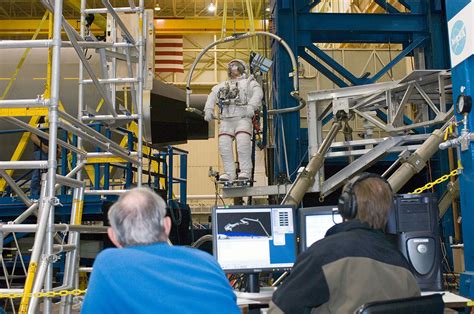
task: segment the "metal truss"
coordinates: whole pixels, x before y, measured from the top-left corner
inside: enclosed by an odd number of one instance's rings
[[[287,41],[294,52],[339,87],[376,83],[397,64],[408,56],[413,56],[415,69],[444,69],[449,67],[449,57],[442,45],[444,41],[444,25],[443,10],[431,1],[400,0],[388,2],[384,0],[359,2],[344,13],[346,7],[336,13],[328,12],[328,1],[293,0],[287,3],[271,1],[271,8],[273,24],[276,33]],[[358,76],[351,72],[320,48],[329,45],[387,45],[391,48],[393,44],[400,52],[395,56],[381,69],[375,73],[363,73]],[[299,116],[284,116],[281,123],[286,131],[284,140],[277,134],[276,142],[285,142],[289,148],[287,155],[288,168],[285,173],[294,173],[305,151],[301,138]],[[288,62],[282,55],[282,50],[273,44],[272,51],[276,73],[288,67]],[[274,107],[281,108],[293,106],[293,101],[283,93],[277,93],[273,99]],[[290,86],[287,77],[276,75],[274,84],[280,90],[285,90]],[[275,165],[275,172],[281,172],[282,165]],[[275,160],[285,160],[281,151]],[[288,14],[290,8],[298,14]]]
[[[81,0],[81,30],[79,34],[63,17],[63,0],[41,0],[45,8],[54,14],[54,23],[49,40],[0,41],[0,48],[47,48],[51,50],[47,92],[35,99],[13,99],[0,101],[0,109],[9,109],[14,116],[0,118],[48,141],[48,161],[0,161],[0,175],[28,208],[19,216],[7,224],[0,224],[0,253],[3,248],[3,239],[11,234],[15,238],[15,232],[30,232],[35,234],[24,287],[20,289],[13,288],[8,284],[6,289],[0,289],[0,293],[23,293],[19,313],[36,313],[41,300],[33,295],[38,292],[78,289],[80,232],[102,233],[106,231],[105,227],[81,226],[84,201],[85,182],[81,172],[91,159],[99,158],[133,164],[136,168],[136,186],[142,185],[143,113],[144,89],[151,89],[151,82],[146,87],[145,79],[152,76],[146,73],[145,50],[147,46],[146,33],[152,34],[152,15],[144,11],[144,0],[140,0],[138,6],[132,1],[128,1],[130,7],[114,8],[108,0],[102,0],[102,8],[86,8],[86,0]],[[79,93],[77,118],[61,110],[60,95],[61,47],[73,47],[81,61],[79,69]],[[87,125],[91,120],[111,128],[130,122],[136,123],[137,135],[136,151],[125,149],[111,139]],[[48,172],[42,176],[40,199],[35,200],[30,199],[7,171],[13,169],[44,169]],[[86,15],[92,12],[108,13],[108,30],[110,34],[106,42],[100,41],[90,34],[86,25]],[[69,224],[55,224],[55,207],[61,205],[57,196],[60,187],[69,187],[73,198]],[[92,84],[104,101],[104,112],[89,113],[84,102],[85,87]],[[66,175],[58,175],[57,150],[58,146],[77,156],[77,165]],[[33,116],[40,112],[47,114],[49,129],[46,133],[16,117],[23,116]],[[53,283],[53,264],[59,260],[59,253],[65,253],[64,280],[57,287]],[[99,74],[89,62],[88,54],[91,50],[97,52],[102,60]],[[72,296],[64,296],[61,300],[60,313],[71,313]],[[77,145],[58,139],[58,129],[66,130],[71,136],[77,137]],[[116,100],[118,92],[130,94],[132,100],[130,108]],[[103,195],[120,194],[124,190],[88,190],[89,194]],[[43,301],[43,313],[52,313],[52,300],[46,297]],[[37,216],[36,224],[22,223],[31,216]],[[61,34],[63,29],[70,41],[62,41]],[[3,267],[7,283],[12,275]],[[89,152],[87,147],[99,148],[102,152]],[[58,237],[58,232],[64,232],[64,237]],[[125,11],[129,21],[124,23]]]
[[[427,128],[446,123],[453,116],[453,108],[448,109],[446,104],[452,103],[450,72],[435,70],[413,71],[401,80],[397,81],[314,92],[308,94],[308,139],[309,143],[308,152],[310,157],[316,152],[323,141],[323,125],[329,122],[337,112],[344,112],[353,118],[357,116],[364,120],[366,138],[359,140],[346,139],[346,141],[333,143],[329,151],[326,155],[326,159],[346,157],[351,163],[330,178],[325,178],[322,169],[311,191],[320,192],[322,196],[326,196],[341,186],[346,179],[366,169],[382,158],[391,153],[401,153],[400,159],[408,160],[410,151],[415,151],[420,148],[430,135],[424,133]],[[371,137],[374,127],[382,130],[388,137],[379,139]],[[414,117],[408,117],[406,113],[417,112]]]

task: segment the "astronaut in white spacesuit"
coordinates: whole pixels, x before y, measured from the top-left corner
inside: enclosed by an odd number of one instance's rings
[[[236,173],[233,150],[233,140],[236,139],[238,156],[240,167],[239,180],[246,180],[250,179],[252,168],[251,154],[252,120],[256,111],[260,109],[263,96],[262,88],[250,73],[245,61],[234,59],[228,65],[228,80],[225,81],[213,87],[211,92],[208,97],[204,110],[204,119],[209,122],[214,118],[214,105],[218,104],[218,110],[221,122],[219,132],[219,149],[225,173],[220,176],[220,181],[235,181]]]

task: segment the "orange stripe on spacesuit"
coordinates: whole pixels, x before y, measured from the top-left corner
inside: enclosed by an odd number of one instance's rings
[[[240,133],[244,133],[250,135],[248,136],[252,136],[252,134],[246,131],[239,131],[235,133],[235,137],[236,136]]]
[[[226,133],[222,133],[218,135],[218,137],[226,135],[231,137],[234,138],[234,135],[233,135]]]

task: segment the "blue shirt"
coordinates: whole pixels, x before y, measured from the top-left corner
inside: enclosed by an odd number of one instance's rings
[[[188,247],[171,246],[165,243],[159,243],[147,246],[137,246],[118,249],[106,249],[97,256],[83,305],[81,313],[164,313],[168,314],[179,313],[214,313],[219,314],[226,313],[240,313],[236,303],[236,297],[232,290],[230,285],[222,270],[213,257],[207,253]]]

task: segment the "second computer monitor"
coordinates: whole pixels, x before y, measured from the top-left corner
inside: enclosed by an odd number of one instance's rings
[[[334,225],[343,221],[342,217],[338,214],[338,210],[337,206],[322,206],[316,207],[299,208],[300,242],[300,252],[307,250],[312,244],[324,238],[327,231]]]
[[[289,270],[293,265],[296,258],[296,234],[294,224],[294,208],[290,206],[276,206],[252,206],[223,208],[219,207],[213,209],[213,219],[212,223],[214,255],[224,271],[230,273],[246,272],[251,273],[266,271]]]

